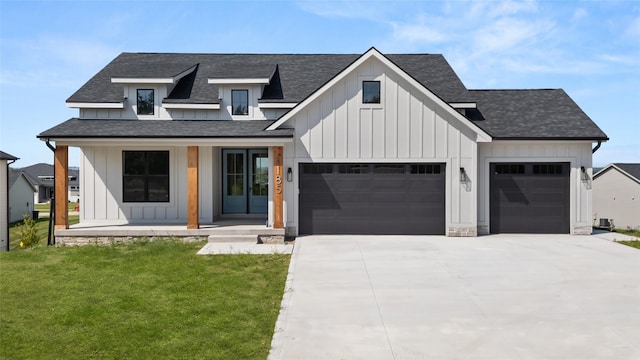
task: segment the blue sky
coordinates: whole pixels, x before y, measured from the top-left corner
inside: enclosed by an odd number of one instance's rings
[[[44,143],[36,139],[37,134],[77,114],[77,110],[65,108],[65,100],[85,82],[121,52],[362,53],[373,45],[384,53],[442,53],[468,88],[563,88],[610,138],[594,156],[594,167],[613,162],[640,162],[640,1],[259,1],[78,1],[0,1],[0,149],[20,158],[13,166],[21,167],[40,162],[52,163],[53,155]],[[71,150],[69,162],[73,167],[79,164],[78,151]]]

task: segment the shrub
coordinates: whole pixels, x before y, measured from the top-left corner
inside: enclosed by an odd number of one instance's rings
[[[23,216],[23,222],[18,228],[18,234],[20,237],[20,247],[22,248],[31,247],[39,244],[40,240],[36,223],[36,221],[29,216],[26,212]]]

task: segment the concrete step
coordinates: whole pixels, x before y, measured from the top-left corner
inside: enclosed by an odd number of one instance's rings
[[[284,235],[285,232],[284,229],[278,229],[256,226],[237,225],[239,226],[227,226],[207,228],[207,231],[212,235],[274,235]]]
[[[208,243],[247,243],[258,244],[258,234],[216,234],[214,235],[208,235]]]

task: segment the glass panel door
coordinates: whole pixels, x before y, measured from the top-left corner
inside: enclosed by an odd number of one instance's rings
[[[269,174],[269,162],[267,149],[252,149],[248,151],[250,161],[249,174],[249,213],[267,213]]]
[[[224,149],[223,154],[223,213],[232,214],[247,213],[247,195],[246,186],[247,180],[245,155],[246,151],[243,149]]]

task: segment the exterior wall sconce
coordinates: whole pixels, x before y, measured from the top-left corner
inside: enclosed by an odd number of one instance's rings
[[[292,168],[288,167],[290,168],[287,168],[287,172],[286,177],[287,182],[291,182],[293,181],[293,177]]]
[[[588,176],[586,172],[586,170],[584,166],[581,166],[580,169],[581,172],[580,177],[583,182],[585,182],[589,180]]]
[[[465,170],[464,167],[460,167],[460,182],[462,183],[466,183],[467,181],[467,175]]]

